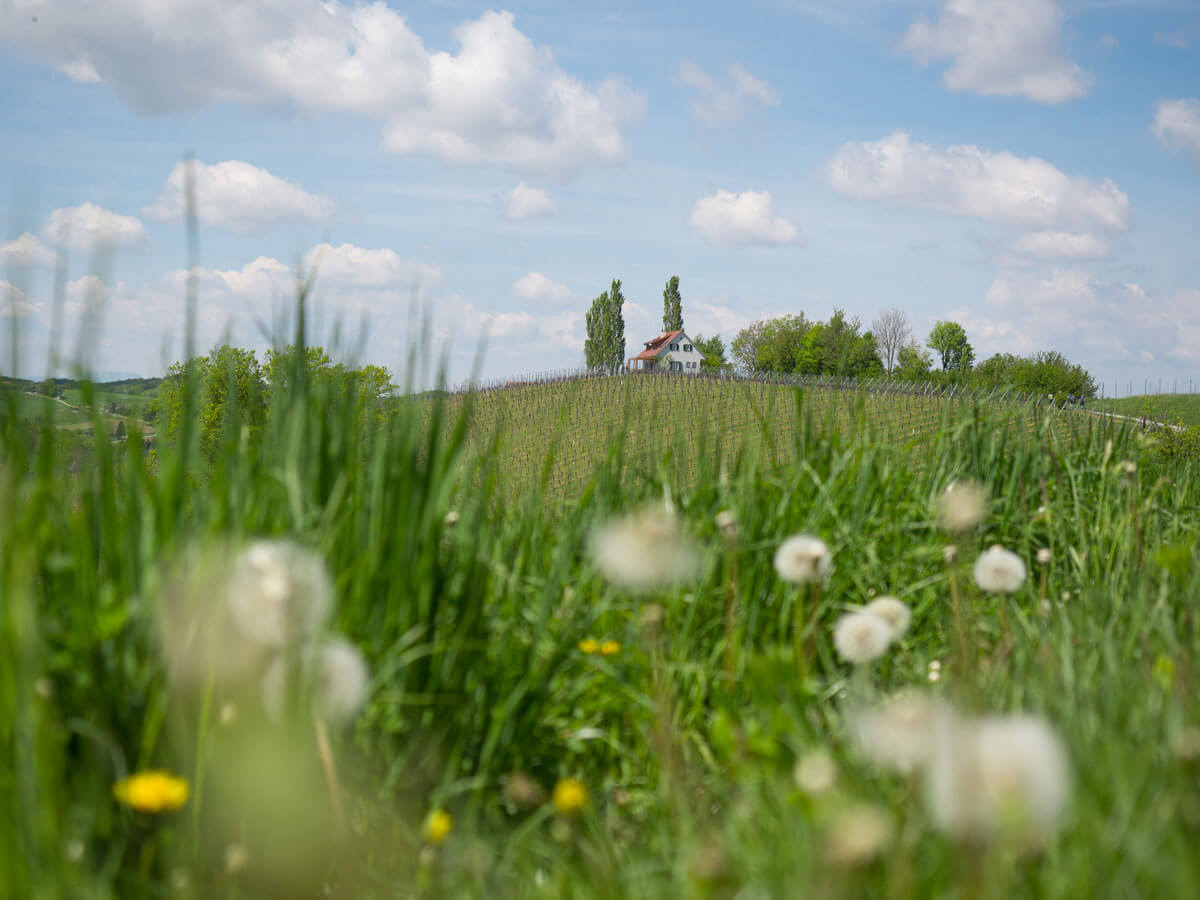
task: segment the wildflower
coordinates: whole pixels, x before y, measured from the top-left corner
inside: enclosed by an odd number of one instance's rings
[[[829,754],[823,750],[812,750],[797,761],[793,771],[794,780],[800,789],[811,796],[825,793],[832,789],[836,781],[837,769]]]
[[[1057,735],[1045,722],[1030,716],[1018,715],[957,722],[942,730],[927,768],[926,786],[931,815],[937,826],[955,836],[975,841],[1005,835],[1020,837],[1033,844],[1053,830],[1066,807],[1069,793],[1069,769],[1065,751]]]
[[[602,643],[599,648],[599,652],[604,656],[611,656],[617,654],[621,648],[621,644],[614,640],[607,640]]]
[[[715,522],[720,533],[724,536],[727,541],[732,541],[736,539],[737,535],[737,520],[735,514],[729,510],[721,510],[715,517]]]
[[[541,785],[532,777],[522,772],[514,772],[502,777],[501,783],[505,799],[513,806],[520,810],[530,810],[542,804],[545,799],[545,792]]]
[[[807,535],[795,535],[786,539],[777,549],[774,559],[774,564],[779,577],[785,581],[798,584],[805,584],[820,581],[827,577],[831,569],[831,553],[823,540]]]
[[[586,787],[579,781],[573,778],[563,778],[558,781],[553,789],[552,800],[554,806],[559,815],[566,817],[570,817],[579,813],[587,803],[588,795]]]
[[[853,740],[862,753],[877,765],[906,774],[912,773],[927,764],[933,753],[935,736],[953,714],[948,706],[924,694],[916,692],[905,692],[895,697],[879,709],[856,714],[851,718],[850,729]],[[936,673],[940,676],[940,662],[936,669],[931,662],[930,679]]]
[[[891,640],[896,640],[908,631],[911,621],[911,612],[908,606],[897,598],[890,596],[882,596],[875,599],[864,608],[865,612],[872,614],[882,619],[888,624],[892,631]]]
[[[113,788],[114,798],[121,803],[139,811],[154,814],[178,810],[186,803],[189,795],[189,786],[186,780],[165,771],[157,770],[134,774],[116,783]]]
[[[654,508],[647,508],[596,529],[591,538],[591,555],[598,568],[607,579],[620,586],[635,590],[650,590],[666,587],[692,576],[697,571],[699,555],[691,541],[686,537],[673,514]]]
[[[879,807],[871,804],[856,804],[840,812],[832,822],[825,837],[824,846],[825,856],[836,865],[850,867],[868,863],[881,854],[891,842],[893,835],[893,824],[889,815]]]
[[[1043,547],[1038,550],[1036,558],[1038,563],[1042,565],[1046,565],[1050,563],[1052,559],[1052,551],[1048,547]]]
[[[453,817],[443,809],[438,809],[431,812],[424,825],[423,833],[426,843],[433,846],[440,846],[449,835],[453,826]]]
[[[1026,577],[1026,567],[1020,557],[998,545],[980,554],[975,564],[973,572],[975,580],[981,590],[997,593],[1013,593],[1022,585]]]
[[[315,653],[305,654],[300,661],[300,670],[291,677],[301,677],[301,684],[312,689],[312,705],[315,713],[332,724],[341,724],[353,718],[365,701],[368,678],[367,666],[359,650],[347,641],[335,639],[320,647]],[[270,718],[277,721],[283,718],[285,710],[285,692],[289,675],[287,658],[280,656],[270,666],[264,676],[262,686],[264,707]]]
[[[885,652],[892,638],[892,630],[888,623],[876,615],[863,611],[849,613],[840,618],[835,626],[834,635],[834,645],[842,658],[856,665],[874,660]]]
[[[938,524],[944,530],[951,533],[963,533],[971,531],[981,523],[987,513],[988,499],[986,490],[975,481],[955,481],[937,498],[936,507]]]
[[[591,655],[600,651],[601,647],[600,642],[592,638],[585,638],[579,642],[578,647],[579,651],[587,655]]]
[[[311,637],[324,622],[332,606],[333,590],[329,576],[321,560],[297,544],[280,539],[253,543],[235,562],[227,587],[229,607],[235,624],[249,639],[270,647],[282,647],[293,640]]]

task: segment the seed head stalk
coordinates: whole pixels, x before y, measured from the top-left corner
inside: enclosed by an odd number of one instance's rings
[[[314,715],[314,726],[318,750],[327,787],[330,796],[336,837],[341,838],[345,833],[346,821],[334,756],[325,721],[320,715]]]

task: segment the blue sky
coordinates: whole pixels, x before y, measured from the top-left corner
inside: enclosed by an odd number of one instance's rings
[[[659,331],[663,282],[679,274],[688,331],[731,337],[752,320],[796,311],[821,320],[840,307],[868,325],[885,308],[902,308],[921,342],[937,319],[961,321],[979,356],[1059,349],[1120,393],[1148,378],[1200,382],[1200,2],[998,0],[607,4],[362,4],[309,0],[108,0],[0,0],[0,168],[7,176],[7,230],[0,237],[4,313],[21,326],[19,369],[30,375],[47,371],[53,334],[63,360],[81,353],[98,370],[156,375],[182,354],[185,239],[180,217],[183,155],[193,153],[200,215],[200,349],[226,338],[261,348],[294,290],[295,266],[317,267],[316,296],[324,341],[338,319],[354,332],[367,321],[362,358],[403,370],[413,306],[426,310],[455,382],[466,377],[485,334],[484,376],[497,377],[580,364],[586,307],[615,277],[623,280],[629,354]],[[57,260],[67,265],[60,309],[53,298]]]

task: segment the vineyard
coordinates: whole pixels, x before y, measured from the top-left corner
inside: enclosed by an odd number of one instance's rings
[[[550,496],[573,497],[600,463],[611,456],[638,475],[665,476],[674,483],[692,483],[703,458],[707,470],[720,471],[731,455],[753,454],[767,468],[786,466],[802,456],[806,445],[836,433],[844,439],[866,428],[874,441],[917,451],[934,444],[954,424],[981,407],[1018,442],[1029,436],[1048,409],[1031,398],[998,392],[986,393],[894,381],[795,376],[791,377],[684,376],[662,373],[608,376],[566,371],[499,381],[460,390],[449,397],[452,409],[467,412],[469,445],[499,456],[507,490],[520,494],[537,488]],[[1061,423],[1078,420],[1077,410],[1054,410],[1053,431],[1062,432]]]

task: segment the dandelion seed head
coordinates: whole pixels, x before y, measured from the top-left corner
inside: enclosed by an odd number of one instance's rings
[[[801,534],[789,537],[779,545],[774,558],[774,564],[779,577],[787,583],[806,584],[822,581],[827,577],[832,567],[832,559],[828,546],[821,539],[808,535]]]
[[[832,789],[836,781],[837,769],[831,757],[825,750],[811,750],[800,758],[795,765],[793,772],[795,782],[800,789],[806,793],[814,796],[826,793]]]
[[[949,706],[922,693],[913,691],[899,694],[877,709],[855,714],[850,718],[850,732],[855,744],[863,754],[876,765],[905,774],[913,773],[927,764],[933,755],[936,736],[953,714]],[[936,667],[929,667],[930,680],[936,674],[940,679],[940,665]]]
[[[954,545],[947,545],[943,547],[942,553],[944,562],[948,565],[953,563],[957,557],[957,547]]]
[[[824,840],[824,852],[829,861],[837,866],[852,867],[868,863],[880,855],[891,844],[894,829],[891,817],[880,807],[870,804],[856,804],[838,813],[831,823]]]
[[[67,841],[64,848],[64,854],[68,862],[77,863],[83,859],[86,850],[84,842],[76,837]]]
[[[700,560],[698,551],[683,531],[674,515],[659,508],[647,508],[604,525],[593,532],[590,544],[591,556],[604,577],[616,585],[632,590],[649,591],[668,587],[694,576]]]
[[[1052,551],[1047,547],[1043,547],[1038,550],[1037,555],[1037,562],[1042,565],[1048,565],[1052,559]]]
[[[1137,470],[1137,466],[1135,462],[1131,460],[1124,460],[1118,464],[1118,467],[1121,472],[1126,475],[1131,475],[1135,474]]]
[[[269,647],[283,647],[291,641],[308,639],[322,626],[332,606],[333,598],[332,584],[322,560],[297,544],[284,540],[262,540],[254,543],[235,561],[227,589],[228,603],[235,625],[251,640]]]
[[[225,869],[228,874],[233,875],[245,870],[248,866],[250,860],[249,853],[245,845],[240,843],[234,843],[227,846],[225,852]]]
[[[284,718],[290,678],[299,678],[297,686],[311,693],[313,712],[332,725],[343,724],[355,716],[365,701],[369,674],[367,665],[360,651],[353,644],[341,639],[333,639],[301,657],[298,666],[289,666],[289,660],[282,654],[271,663],[262,679],[262,702],[269,718],[277,722]]]
[[[891,641],[895,641],[906,633],[911,623],[911,610],[905,603],[897,598],[887,595],[878,597],[867,604],[864,610],[880,618],[888,624],[892,631]]]
[[[970,480],[959,480],[951,483],[937,499],[936,504],[937,521],[940,527],[947,532],[957,534],[968,532],[976,528],[986,516],[988,505],[988,495],[986,489],[978,483]]]
[[[834,644],[837,651],[842,658],[855,665],[870,662],[882,655],[887,649],[892,638],[892,630],[888,623],[874,614],[863,611],[855,611],[842,616],[835,625],[834,634]]]
[[[722,510],[715,515],[715,522],[719,531],[726,539],[731,541],[736,539],[738,533],[737,520],[736,515],[730,510]]]
[[[444,524],[448,527],[453,527],[458,523],[460,516],[456,510],[449,510],[444,517]]]
[[[983,552],[976,561],[973,571],[974,578],[979,588],[986,592],[1010,594],[1019,589],[1026,579],[1026,566],[1019,556],[998,545]]]
[[[1031,716],[1019,715],[956,721],[941,733],[927,771],[926,786],[931,816],[938,827],[960,838],[983,841],[1003,834],[1034,843],[1048,835],[1058,823],[1069,799],[1069,768],[1066,753],[1056,733],[1043,721]]]

